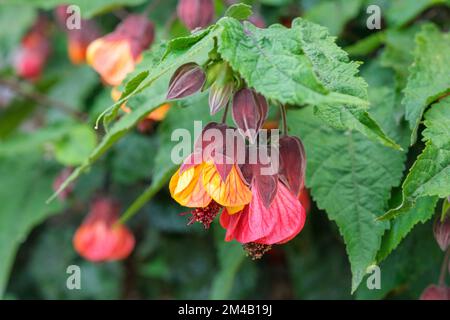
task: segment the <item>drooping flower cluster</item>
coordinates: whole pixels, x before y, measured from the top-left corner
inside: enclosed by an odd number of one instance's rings
[[[133,249],[135,244],[135,240],[133,235],[125,225],[118,223],[119,206],[117,202],[108,198],[99,198],[94,201],[92,205],[89,213],[82,224],[77,230],[73,239],[74,248],[81,256],[88,260],[95,262],[110,261],[123,259],[127,257]]]
[[[217,62],[206,67],[206,75],[201,67],[194,63],[183,65],[174,74],[169,84],[168,99],[176,99],[186,97],[200,90],[210,88],[210,113],[214,114],[229,104],[232,97],[232,117],[238,129],[231,128],[224,124],[210,123],[203,130],[195,144],[193,153],[189,155],[171,179],[169,187],[172,197],[181,205],[193,208],[190,223],[201,222],[208,229],[213,219],[222,211],[219,222],[226,231],[225,241],[238,240],[253,258],[259,258],[274,244],[282,244],[292,239],[302,230],[306,217],[305,209],[299,199],[302,195],[306,158],[302,143],[298,138],[285,135],[280,138],[278,148],[268,153],[268,146],[258,137],[268,113],[268,104],[265,98],[254,90],[247,87],[237,88],[231,68],[224,62]],[[255,161],[251,162],[251,152],[256,150],[258,155]],[[246,146],[245,138],[250,142]]]
[[[21,45],[14,59],[14,64],[16,72],[18,75],[26,79],[35,80],[39,78],[50,55],[51,47],[49,38],[50,22],[43,16],[39,16],[34,24],[22,40]]]

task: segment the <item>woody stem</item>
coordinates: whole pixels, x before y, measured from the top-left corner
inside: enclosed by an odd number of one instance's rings
[[[280,112],[282,123],[282,133],[283,135],[287,135],[287,130],[288,132],[287,125],[286,112],[286,108],[284,104],[280,104]]]
[[[447,266],[449,262],[450,254],[450,247],[449,247],[446,252],[441,268],[439,279],[439,286],[441,286],[441,287],[445,285],[445,281],[447,270]]]

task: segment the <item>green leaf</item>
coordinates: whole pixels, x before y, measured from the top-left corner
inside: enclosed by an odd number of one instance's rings
[[[381,219],[391,219],[401,214],[408,213],[419,198],[429,196],[437,196],[442,198],[450,195],[450,137],[449,133],[450,115],[450,97],[446,97],[439,102],[431,106],[425,117],[426,119],[425,124],[427,128],[424,132],[424,137],[426,144],[425,148],[411,168],[402,186],[403,194],[403,199],[401,205],[387,212]]]
[[[208,58],[208,54],[214,46],[214,41],[213,39],[216,34],[216,30],[212,30],[197,42],[190,43],[190,45],[179,50],[175,48],[165,54],[165,56],[158,65],[148,65],[149,71],[149,75],[144,78],[146,79],[138,84],[132,92],[127,95],[127,104],[133,111],[126,114],[113,124],[111,128],[94,150],[85,160],[82,165],[76,168],[72,174],[50,198],[48,201],[52,200],[73,181],[75,180],[131,129],[149,113],[161,105],[166,101],[166,93],[171,75],[179,66],[188,62],[195,62],[202,65]],[[112,108],[115,108],[125,102],[124,99],[119,99]],[[136,77],[143,78],[142,74],[140,71]],[[157,46],[157,52],[160,52],[160,46]]]
[[[381,286],[380,290],[369,290],[366,286],[362,285],[358,288],[356,295],[357,299],[381,299],[387,297],[397,299],[418,299],[422,291],[431,283],[435,283],[439,276],[439,266],[442,261],[442,253],[433,236],[431,221],[427,223],[418,225],[406,238],[393,253],[379,265],[381,272]]]
[[[367,113],[367,103],[366,83],[362,78],[354,76],[358,71],[358,63],[349,62],[347,54],[337,46],[324,28],[301,19],[294,20],[292,29],[288,29],[278,25],[274,25],[267,29],[259,29],[248,23],[242,24],[235,19],[224,18],[217,23],[225,28],[219,38],[219,51],[223,58],[228,61],[233,69],[238,72],[246,81],[248,85],[269,98],[284,104],[301,105],[307,104],[316,106],[316,113],[333,126],[340,128],[356,129],[370,137],[390,146],[398,148],[396,144],[384,134],[377,124]]]
[[[57,212],[61,209],[61,204],[56,202],[51,205],[46,205],[45,200],[52,188],[52,182],[55,176],[55,172],[49,168],[48,164],[41,160],[41,155],[34,149],[30,149],[29,152],[19,157],[0,155],[0,175],[2,179],[0,186],[0,234],[0,297],[2,296],[6,286],[9,273],[16,253],[19,246],[26,238],[28,234],[34,226],[40,223],[49,216]]]
[[[308,20],[328,28],[331,35],[339,35],[342,31],[346,23],[356,17],[360,11],[363,1],[364,0],[337,0],[337,1],[321,0],[317,4],[306,11],[304,17]],[[330,18],[331,11],[333,14],[333,18]]]
[[[385,48],[380,57],[380,61],[381,65],[393,69],[397,76],[397,85],[400,89],[405,87],[409,71],[408,72],[409,66],[414,62],[414,55],[413,55],[415,43],[415,34],[419,31],[419,26],[415,25],[407,29],[395,30],[397,29],[388,29],[385,34]]]
[[[375,220],[383,212],[390,195],[391,188],[399,184],[403,172],[405,155],[401,153],[370,141],[365,137],[357,132],[337,130],[327,126],[319,119],[313,116],[313,109],[309,107],[296,111],[289,111],[288,116],[289,132],[300,137],[304,143],[308,159],[306,184],[310,188],[319,208],[326,210],[329,218],[335,221],[344,239],[352,270],[352,292],[357,288],[364,276],[367,268],[374,262],[381,243],[382,236],[388,227],[388,223]],[[385,99],[373,110],[378,112],[380,118],[385,117],[384,124],[387,130],[392,131],[396,130],[395,114],[395,99]]]
[[[77,125],[72,127],[70,131],[55,143],[55,159],[66,166],[73,166],[80,165],[84,160],[92,151],[95,147],[97,142],[96,135],[92,128],[86,125]]]
[[[390,1],[390,2],[385,15],[389,24],[393,26],[403,26],[419,14],[426,9],[435,5],[445,5],[449,6],[450,4],[447,0],[413,0],[415,1],[407,0],[397,0],[395,1]]]
[[[402,102],[405,106],[406,110],[406,118],[409,122],[412,130],[411,145],[416,141],[418,127],[423,114],[427,106],[438,98],[450,92],[450,58],[450,35],[447,33],[442,33],[433,25],[428,24],[422,27],[422,31],[416,35],[416,46],[414,54],[414,62],[409,71],[410,72],[404,92],[405,96]]]
[[[249,18],[252,14],[251,6],[243,3],[237,3],[239,4],[234,4],[229,7],[226,11],[224,15],[225,16],[234,18],[238,20],[245,20]]]
[[[382,45],[385,40],[385,32],[376,32],[362,39],[350,46],[343,48],[350,56],[364,56],[368,55]]]
[[[379,262],[385,259],[396,248],[419,222],[423,224],[433,216],[437,202],[437,197],[424,197],[419,199],[414,207],[410,208],[409,212],[392,220],[390,228],[383,237],[381,247],[376,260]]]
[[[229,242],[225,242],[225,231],[218,223],[214,223],[214,230],[216,247],[220,268],[216,274],[211,288],[210,299],[219,300],[228,299],[232,291],[236,276],[245,259],[245,255],[241,244],[235,241]]]

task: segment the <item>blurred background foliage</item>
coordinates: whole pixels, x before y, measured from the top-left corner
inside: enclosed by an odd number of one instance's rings
[[[306,226],[300,235],[286,245],[274,249],[261,261],[252,261],[245,257],[237,243],[223,243],[224,232],[217,222],[212,228],[214,232],[205,232],[200,225],[186,226],[187,218],[179,215],[186,210],[170,199],[167,188],[163,188],[129,223],[137,239],[137,245],[132,255],[124,261],[98,264],[85,261],[77,255],[72,246],[73,233],[88,211],[90,202],[95,195],[106,194],[119,199],[124,210],[139,196],[166,163],[172,146],[168,143],[172,129],[190,125],[191,119],[205,118],[205,97],[201,95],[173,107],[164,121],[154,125],[147,134],[134,129],[117,143],[77,181],[72,196],[66,201],[55,200],[49,206],[45,202],[52,193],[52,183],[62,168],[80,165],[93,149],[105,131],[94,129],[95,120],[104,109],[113,104],[109,88],[104,87],[96,73],[86,65],[74,66],[68,61],[65,34],[56,28],[51,32],[52,54],[39,81],[28,82],[15,76],[11,61],[24,35],[41,12],[51,17],[53,8],[67,1],[53,0],[2,0],[0,6],[0,291],[8,299],[30,299],[215,298],[383,299],[417,298],[426,286],[437,280],[442,255],[433,238],[431,221],[417,225],[400,245],[382,264],[382,290],[368,290],[364,283],[354,295],[350,294],[351,275],[345,248],[336,226],[313,202]],[[269,25],[273,23],[287,24],[293,17],[302,16],[327,27],[353,58],[363,61],[362,74],[370,85],[402,89],[406,83],[407,69],[413,59],[414,37],[421,23],[432,21],[447,31],[450,21],[449,1],[441,0],[335,0],[261,0],[249,2]],[[121,11],[142,12],[149,0],[73,0],[69,3],[79,5],[83,17],[96,19],[105,34],[119,22]],[[155,24],[157,39],[168,39],[189,33],[173,15],[177,0],[164,0],[152,8],[148,16]],[[366,26],[366,7],[377,3],[382,9],[382,30],[368,30]],[[82,268],[82,290],[66,290],[66,267],[73,264]],[[225,2],[216,0],[216,17],[220,17],[226,7]],[[187,106],[181,114],[176,111]],[[419,152],[413,148],[410,154]]]

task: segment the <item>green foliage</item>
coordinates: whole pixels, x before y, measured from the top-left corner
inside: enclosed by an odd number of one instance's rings
[[[450,80],[448,76],[450,72],[450,55],[446,53],[450,52],[450,35],[447,33],[441,33],[436,26],[430,25],[426,25],[416,37],[416,48],[414,52],[414,62],[410,69],[410,73],[405,90],[405,95],[402,102],[406,108],[406,113],[405,117],[409,121],[412,131],[411,143],[415,143],[418,127],[424,111],[428,105],[449,91],[450,85]]]
[[[0,296],[3,295],[15,254],[20,244],[26,239],[27,235],[32,228],[42,222],[49,216],[58,212],[62,209],[61,204],[56,202],[49,206],[45,204],[45,200],[51,190],[52,183],[55,173],[49,164],[42,160],[40,154],[31,149],[19,157],[0,155],[0,175],[2,178],[2,182],[0,186],[0,203],[2,203],[0,211]]]
[[[312,108],[307,108],[297,111],[291,111],[288,118],[290,132],[300,137],[304,143],[307,151],[308,162],[306,183],[319,207],[327,211],[328,217],[336,222],[345,242],[352,270],[352,291],[356,290],[363,278],[367,268],[374,262],[381,243],[382,236],[389,225],[375,219],[383,213],[390,195],[391,188],[399,184],[404,167],[403,163],[405,155],[398,151],[394,151],[370,141],[359,133],[332,129],[313,116]],[[393,109],[395,105],[395,99],[389,99],[387,94],[379,95],[382,91],[378,91],[374,112],[379,113],[379,120],[384,119],[385,131],[397,131]],[[396,133],[401,136],[401,131]],[[302,125],[296,125],[301,121]]]
[[[403,199],[401,205],[396,208],[389,211],[383,218],[389,219],[408,212],[410,208],[414,206],[417,200],[422,197],[431,196],[438,196],[442,198],[450,195],[450,137],[449,133],[450,105],[450,98],[447,97],[432,106],[426,115],[426,119],[425,124],[427,128],[424,132],[424,139],[426,142],[426,146],[422,153],[418,156],[417,160],[411,168],[402,186],[403,192]]]

